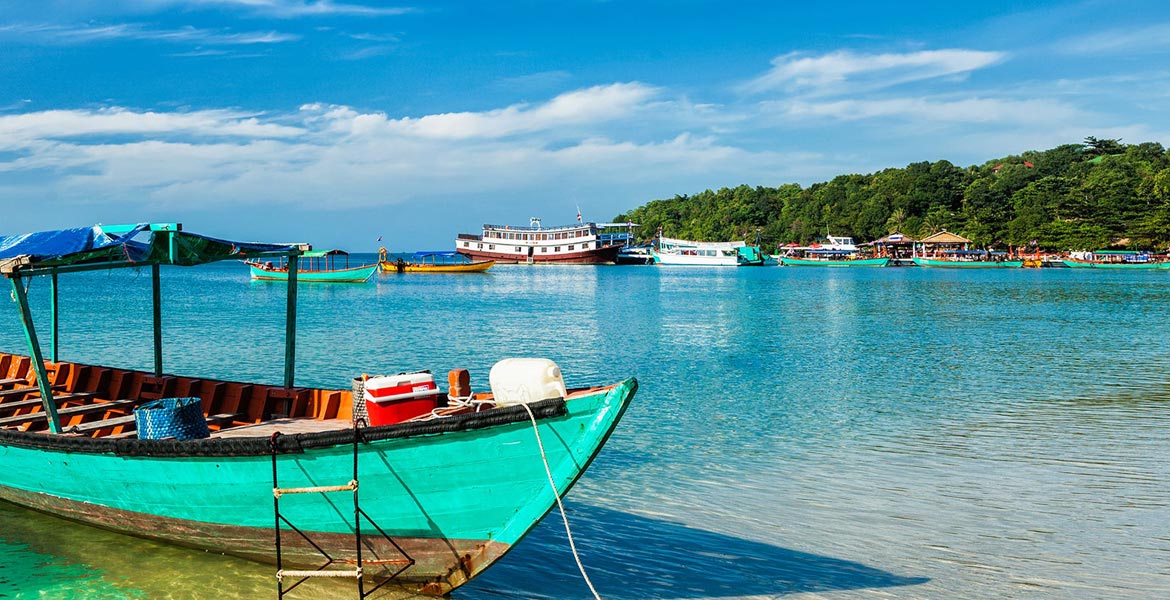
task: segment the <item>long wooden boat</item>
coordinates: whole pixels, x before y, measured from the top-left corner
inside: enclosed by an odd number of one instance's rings
[[[1099,250],[1094,252],[1081,255],[1071,256],[1061,261],[1064,265],[1073,268],[1126,269],[1170,269],[1170,261],[1166,260],[1164,256],[1158,257],[1145,253],[1134,251]]]
[[[1019,268],[1023,266],[1023,260],[1004,260],[1000,261],[992,260],[964,260],[956,259],[936,258],[914,257],[913,262],[917,265],[923,267],[964,268]]]
[[[487,272],[496,262],[492,260],[474,261],[457,252],[416,252],[411,257],[410,262],[400,258],[394,261],[382,260],[380,264],[383,272],[396,273],[478,273]]]
[[[806,258],[786,257],[781,257],[780,260],[784,266],[806,266],[829,267],[886,267],[890,261],[889,257],[861,259]]]
[[[196,265],[215,260],[286,256],[294,281],[300,246],[231,243],[183,232],[177,223],[55,231],[0,239],[0,273],[10,280],[24,324],[29,356],[0,353],[0,413],[0,499],[84,523],[132,535],[304,569],[322,570],[322,559],[308,538],[338,561],[356,562],[361,581],[432,595],[444,595],[484,571],[524,537],[582,475],[620,420],[638,386],[632,378],[613,385],[532,396],[528,404],[505,406],[489,394],[477,394],[482,410],[456,407],[434,411],[441,417],[370,426],[357,424],[353,391],[294,386],[296,287],[289,285],[284,386],[175,376],[162,369],[159,265]],[[155,369],[147,372],[59,361],[53,310],[52,357],[44,360],[24,289],[29,277],[55,276],[79,270],[151,266],[154,289]],[[207,439],[135,439],[133,408],[150,399],[196,396],[213,433]],[[288,578],[304,574],[282,570]]]
[[[302,253],[301,259],[303,262],[297,270],[297,278],[299,282],[336,283],[365,283],[378,270],[378,263],[354,267],[348,267],[348,253],[341,250],[314,251],[310,250]],[[288,281],[289,277],[288,263],[279,260],[274,263],[270,261],[244,260],[249,265],[252,279],[266,281]],[[338,256],[345,257],[345,266],[338,268],[335,262]]]

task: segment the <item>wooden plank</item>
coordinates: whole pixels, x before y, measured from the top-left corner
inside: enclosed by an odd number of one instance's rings
[[[40,388],[37,386],[27,386],[29,387],[16,388],[8,390],[4,390],[0,391],[0,401],[5,398],[22,396],[26,394],[35,393],[39,399],[40,395]],[[67,386],[64,384],[50,385],[50,389],[54,391],[64,390]]]
[[[65,408],[56,411],[57,416],[69,416],[105,410],[110,410],[132,406],[137,402],[135,400],[117,400],[106,402],[100,402]],[[0,426],[5,426],[45,419],[46,415],[43,411],[3,418],[0,418]]]

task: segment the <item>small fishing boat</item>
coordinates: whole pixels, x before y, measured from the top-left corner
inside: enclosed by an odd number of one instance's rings
[[[855,254],[840,251],[824,250],[810,250],[799,256],[790,257],[782,256],[779,261],[785,266],[849,267],[886,267],[890,261],[889,257],[869,258],[857,258]]]
[[[913,256],[913,262],[917,265],[923,267],[964,268],[1021,268],[1025,262],[1021,259],[1017,260],[1008,259],[1004,253],[997,254],[981,250],[954,250],[941,252],[931,256]]]
[[[384,584],[412,593],[444,595],[483,572],[518,543],[583,474],[619,422],[638,386],[633,378],[603,386],[566,390],[556,365],[540,359],[505,359],[491,369],[491,393],[471,393],[466,370],[451,371],[449,392],[442,395],[427,374],[415,373],[353,382],[363,390],[295,386],[296,285],[288,285],[283,386],[169,374],[163,369],[160,265],[192,266],[220,260],[284,259],[291,282],[297,280],[299,258],[309,246],[230,242],[183,231],[178,223],[94,227],[0,237],[0,273],[10,281],[29,354],[0,353],[0,499],[93,526],[150,539],[277,564],[277,586],[281,596],[309,577],[350,577],[363,598]],[[128,267],[148,269],[152,277],[154,369],[143,371],[60,360],[57,330],[57,277],[69,273]],[[49,360],[43,354],[26,289],[32,278],[48,278],[52,293]],[[176,428],[154,429],[167,421],[143,417],[165,408],[164,398],[183,408]]]
[[[1100,250],[1095,252],[1075,253],[1062,260],[1063,264],[1072,268],[1130,269],[1170,269],[1170,262],[1164,257],[1158,257],[1147,252],[1106,250]]]
[[[385,259],[385,252],[380,252],[380,262],[383,272],[398,273],[477,273],[487,272],[496,262],[491,260],[475,261],[457,252],[429,251],[412,253],[409,262],[402,258],[392,261]]]
[[[302,253],[301,259],[305,261],[305,269],[299,269],[296,276],[298,282],[332,283],[366,283],[378,267],[378,263],[354,267],[348,267],[348,251],[335,250],[317,251],[309,250]],[[289,281],[289,270],[287,262],[278,257],[277,262],[253,260],[243,261],[249,265],[252,279],[266,281]],[[337,266],[337,257],[345,257],[344,266]]]

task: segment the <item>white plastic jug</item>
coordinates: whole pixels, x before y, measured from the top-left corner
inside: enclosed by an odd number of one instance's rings
[[[504,406],[532,403],[551,398],[566,398],[567,392],[560,369],[552,360],[541,358],[509,358],[497,362],[492,368],[489,375],[489,382],[497,405]]]

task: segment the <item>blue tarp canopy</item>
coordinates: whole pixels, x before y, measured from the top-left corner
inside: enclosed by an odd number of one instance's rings
[[[27,270],[81,265],[114,267],[141,264],[167,264],[189,266],[228,259],[246,258],[269,254],[290,253],[310,248],[304,244],[266,244],[250,242],[235,242],[181,231],[180,224],[134,224],[136,225],[98,226],[39,232],[0,237],[0,270],[9,275],[14,269]]]
[[[460,256],[457,252],[451,251],[421,251],[413,253],[412,257],[416,258],[439,257],[445,257],[452,258]]]

